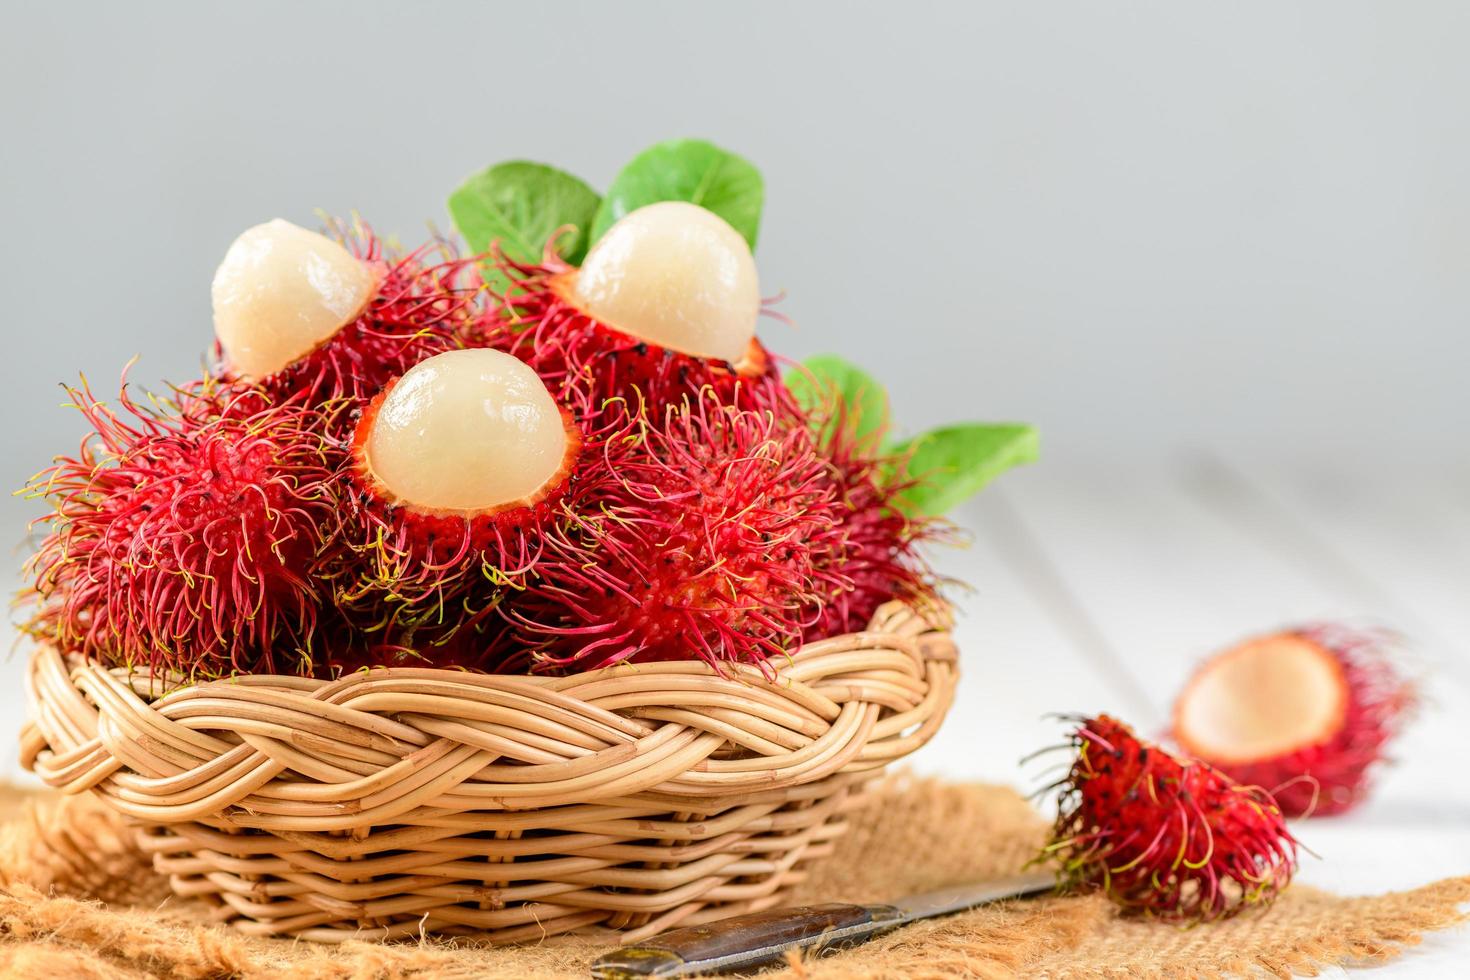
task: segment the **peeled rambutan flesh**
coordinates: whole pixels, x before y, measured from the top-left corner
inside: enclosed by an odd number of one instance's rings
[[[338,228],[342,243],[279,219],[245,230],[230,247],[215,275],[212,290],[220,376],[256,386],[271,403],[298,399],[312,406],[353,406],[377,393],[384,384],[427,357],[458,347],[467,322],[471,321],[479,285],[470,261],[451,257],[432,262],[430,247],[392,258],[367,227]]]
[[[215,274],[212,289],[216,333],[233,373],[255,379],[271,376],[314,350],[363,313],[377,288],[377,275],[369,265],[359,261],[338,243],[279,218],[246,230],[231,245]]]
[[[1175,702],[1173,736],[1186,751],[1240,780],[1269,788],[1287,815],[1332,814],[1348,810],[1366,797],[1373,769],[1415,702],[1412,687],[1400,677],[1389,659],[1385,634],[1320,623],[1251,639],[1205,662]]]
[[[32,481],[29,492],[54,504],[55,511],[37,522],[50,530],[28,567],[35,577],[35,612],[28,629],[44,640],[114,665],[143,665],[188,676],[215,676],[236,671],[303,670],[322,598],[314,572],[335,532],[337,505],[331,482],[338,464],[319,433],[320,418],[300,406],[282,406],[248,416],[193,417],[135,404],[123,389],[120,414],[99,403],[85,387],[70,392],[91,428],[76,458],[62,458]]]
[[[356,580],[345,583],[343,597],[350,604],[387,601],[394,609],[388,617],[400,626],[426,616],[436,620],[471,615],[498,602],[498,588],[516,581],[533,566],[541,548],[540,531],[554,521],[573,478],[582,443],[581,432],[530,367],[512,356],[489,348],[445,352],[425,360],[391,383],[365,407],[353,435],[349,473],[352,484],[349,535],[361,558]],[[450,595],[450,585],[465,586],[477,595]],[[451,599],[463,605],[446,608]]]
[[[1298,844],[1286,826],[1282,812],[1269,793],[1259,787],[1242,785],[1206,763],[1177,756],[1138,738],[1125,723],[1104,715],[1080,721],[1070,740],[1077,757],[1059,787],[1058,814],[1052,837],[1041,858],[1060,861],[1059,882],[1070,890],[1100,890],[1126,911],[1172,920],[1206,921],[1230,916],[1250,906],[1270,903],[1288,884],[1296,869]]]
[[[744,356],[754,333],[761,303],[756,266],[745,240],[718,215],[691,203],[668,201],[642,207],[621,218],[590,251],[580,270],[564,284],[569,294],[587,314],[656,345],[700,357],[736,362]]]
[[[504,349],[531,364],[555,392],[587,415],[598,413],[609,400],[643,401],[655,415],[708,388],[729,405],[790,411],[793,404],[773,360],[754,335],[761,304],[756,266],[744,239],[720,217],[693,204],[664,202],[637,209],[618,221],[593,248],[580,268],[568,266],[549,247],[542,266],[517,263],[500,254],[496,261],[511,283],[496,310],[477,323],[470,342]]]
[[[600,456],[605,478],[579,489],[574,520],[547,536],[546,550],[524,594],[511,596],[508,615],[517,622],[541,669],[573,665],[588,668],[624,662],[702,658],[717,667],[728,662],[760,665],[801,645],[828,595],[848,586],[833,554],[842,547],[840,506],[831,487],[827,465],[804,427],[784,425],[772,414],[723,405],[708,392],[654,417],[638,417],[629,439],[608,442]]]

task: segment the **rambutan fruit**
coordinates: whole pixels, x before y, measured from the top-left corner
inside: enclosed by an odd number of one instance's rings
[[[1399,676],[1388,655],[1386,634],[1318,623],[1251,639],[1204,662],[1180,695],[1174,708],[1173,735],[1183,749],[1241,781],[1269,787],[1288,816],[1341,813],[1363,800],[1374,768],[1416,701],[1411,685]]]
[[[898,462],[873,451],[870,440],[858,439],[852,429],[842,426],[828,427],[824,448],[829,461],[826,478],[831,484],[838,507],[839,546],[818,557],[827,582],[836,584],[819,604],[812,632],[821,637],[865,629],[880,605],[899,598],[919,609],[935,601],[939,582],[922,553],[922,545],[942,537],[942,527],[934,519],[906,516],[896,501],[906,487]]]
[[[596,414],[608,400],[643,401],[654,414],[709,389],[726,405],[791,412],[795,405],[772,358],[754,336],[761,303],[756,266],[745,240],[720,217],[692,203],[662,202],[637,209],[620,219],[592,249],[580,269],[564,263],[549,244],[541,265],[519,263],[498,252],[494,260],[510,282],[495,311],[477,323],[470,342],[506,350],[529,363],[557,394],[584,415]]]
[[[448,256],[431,263],[431,246],[393,257],[366,225],[336,226],[340,242],[278,219],[248,229],[232,243],[215,275],[212,289],[219,375],[224,379],[257,385],[272,403],[298,398],[310,406],[352,406],[376,394],[384,384],[429,356],[456,348],[473,311],[479,284],[472,260]]]
[[[505,672],[524,668],[524,653],[503,620],[493,614],[495,610],[492,605],[479,613],[437,624],[386,632],[364,632],[353,625],[340,632],[336,643],[324,639],[314,663],[316,677],[333,678],[361,670],[383,667],[416,667],[465,670],[484,673]]]
[[[1126,911],[1173,920],[1207,921],[1232,915],[1250,906],[1268,904],[1288,885],[1296,869],[1298,845],[1271,794],[1257,787],[1240,785],[1208,764],[1174,755],[1139,739],[1124,723],[1105,715],[1080,721],[1070,740],[1077,757],[1059,786],[1058,813],[1052,837],[1038,861],[1054,858],[1060,861],[1059,881],[1068,890],[1100,890]]]
[[[28,492],[53,504],[55,512],[36,521],[50,530],[27,566],[35,581],[36,613],[27,628],[44,640],[118,666],[144,665],[189,676],[216,676],[234,671],[303,669],[322,597],[312,570],[338,525],[332,479],[337,467],[314,412],[297,405],[278,406],[249,416],[188,417],[132,401],[124,385],[118,413],[97,400],[85,384],[69,392],[91,428],[75,458],[63,458],[33,479]]]
[[[724,405],[709,391],[653,416],[638,414],[627,439],[605,442],[601,455],[604,480],[581,487],[569,524],[546,535],[546,550],[524,594],[510,597],[507,616],[518,623],[542,670],[565,666],[592,668],[616,663],[701,658],[717,667],[727,662],[759,664],[797,648],[816,619],[825,596],[846,587],[837,563],[829,555],[842,547],[841,513],[824,460],[805,427],[785,425],[774,414]]]
[[[369,627],[392,631],[457,618],[474,617],[499,601],[498,590],[520,578],[534,563],[541,547],[539,531],[556,518],[561,500],[571,485],[582,444],[581,431],[529,366],[508,354],[488,348],[444,352],[425,360],[391,382],[367,405],[356,425],[350,451],[349,542],[367,562],[338,594],[350,607],[386,603],[385,618]],[[472,595],[458,595],[453,587],[467,587]]]

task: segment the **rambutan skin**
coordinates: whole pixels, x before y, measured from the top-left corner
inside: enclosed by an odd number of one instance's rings
[[[532,549],[521,532],[546,525],[558,507],[576,473],[576,463],[582,452],[582,431],[564,409],[561,416],[567,439],[566,454],[559,472],[532,500],[519,500],[472,515],[423,510],[396,500],[373,474],[365,449],[380,409],[397,380],[391,381],[363,409],[354,430],[350,450],[349,474],[356,490],[349,498],[372,529],[372,538],[382,541],[390,551],[432,566],[455,566],[471,556],[490,552],[502,568],[518,568],[525,564]]]
[[[114,665],[150,667],[191,677],[211,677],[241,671],[303,670],[322,598],[314,570],[335,533],[338,511],[331,479],[338,464],[322,435],[319,414],[293,404],[250,414],[202,410],[201,405],[230,408],[234,403],[194,401],[195,413],[181,416],[167,406],[138,406],[123,388],[120,414],[103,405],[85,385],[69,392],[91,428],[76,458],[60,458],[31,482],[29,495],[50,501],[55,511],[35,522],[50,529],[27,567],[35,582],[30,632],[43,640]]]
[[[319,625],[320,645],[312,666],[314,676],[331,679],[362,670],[392,667],[423,667],[491,673],[521,672],[524,668],[524,651],[492,604],[476,612],[435,622],[396,624],[378,630],[364,630],[362,621],[349,610],[338,608]]]
[[[1250,906],[1269,903],[1288,885],[1296,869],[1298,845],[1271,795],[1258,787],[1240,785],[1207,764],[1178,757],[1138,739],[1126,725],[1105,715],[1080,721],[1070,741],[1078,756],[1059,788],[1059,811],[1051,840],[1042,857],[1060,859],[1062,886],[1075,890],[1100,890],[1126,911],[1171,920],[1207,921],[1230,916]]]
[[[840,420],[838,425],[825,427],[823,451],[829,462],[826,475],[838,505],[840,546],[818,557],[831,573],[826,580],[841,585],[821,598],[812,631],[817,636],[829,636],[864,629],[880,605],[897,598],[920,608],[935,602],[941,585],[922,552],[923,546],[942,537],[943,528],[936,520],[906,516],[896,502],[908,483],[893,474],[902,473],[902,460],[883,457],[871,440],[858,440]]]
[[[693,356],[638,339],[600,322],[570,302],[568,284],[575,271],[549,247],[541,265],[516,262],[497,249],[490,258],[511,283],[501,295],[491,294],[490,309],[470,326],[466,334],[466,346],[488,346],[508,352],[529,364],[558,398],[585,418],[596,417],[609,403],[642,401],[655,417],[688,398],[702,398],[707,391],[723,404],[790,417],[800,414],[794,399],[781,379],[776,359],[754,338],[740,364]]]
[[[333,424],[381,390],[388,382],[429,357],[458,347],[476,313],[481,286],[474,258],[459,258],[444,243],[432,243],[404,254],[396,254],[364,223],[333,222],[327,231],[361,261],[373,267],[379,279],[378,291],[363,313],[314,350],[279,371],[253,382],[267,404],[299,403],[325,409],[328,422]],[[234,381],[216,344],[217,375],[221,380]]]
[[[1268,787],[1286,816],[1323,816],[1344,813],[1361,803],[1371,791],[1374,768],[1410,716],[1418,700],[1413,685],[1400,676],[1388,653],[1392,637],[1380,631],[1364,630],[1331,623],[1315,623],[1285,631],[1321,648],[1337,661],[1346,690],[1346,707],[1340,726],[1326,739],[1281,756],[1245,762],[1208,759],[1186,740],[1176,715],[1175,736],[1183,746],[1241,783]]]
[[[456,630],[483,631],[485,619],[542,559],[544,531],[566,519],[566,497],[585,477],[585,436],[568,411],[561,412],[567,438],[566,455],[556,476],[534,497],[471,515],[422,509],[395,498],[372,471],[366,449],[378,413],[396,383],[394,379],[366,405],[357,422],[342,473],[344,489],[343,540],[352,557],[336,570],[335,598],[368,633],[377,635],[379,645],[414,648],[414,634],[437,631],[437,646],[447,642]]]
[[[510,596],[508,614],[534,652],[538,669],[589,668],[624,662],[702,658],[716,667],[727,662],[762,664],[799,646],[818,619],[825,595],[850,589],[834,556],[842,546],[839,508],[824,461],[805,427],[783,425],[772,413],[739,409],[706,392],[656,416],[636,415],[626,438],[604,441],[600,476],[579,489],[571,522],[546,537],[546,552],[524,593]]]

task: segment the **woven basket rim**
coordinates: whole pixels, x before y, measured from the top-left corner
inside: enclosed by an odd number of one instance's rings
[[[954,622],[954,605],[942,599],[920,603],[894,599],[880,607],[867,628],[807,642],[797,650],[768,660],[772,674],[753,664],[727,662],[715,667],[703,659],[616,664],[567,674],[487,673],[461,667],[435,667],[424,663],[404,666],[366,665],[332,678],[320,678],[291,674],[240,672],[226,676],[193,679],[178,673],[157,674],[146,666],[104,666],[98,661],[78,653],[61,653],[52,644],[33,639],[31,657],[54,651],[70,669],[84,666],[100,669],[122,681],[149,702],[188,688],[200,688],[215,685],[240,685],[283,686],[307,688],[344,682],[361,675],[390,671],[406,677],[412,671],[456,677],[510,679],[540,687],[571,686],[575,678],[620,676],[651,672],[669,672],[745,681],[755,684],[776,682],[798,655],[856,638],[882,634],[900,610],[926,631],[948,636]],[[900,635],[912,635],[912,628]]]
[[[456,801],[466,810],[558,805],[552,787],[570,803],[657,791],[673,798],[798,787],[837,772],[877,767],[927,742],[952,697],[956,658],[947,606],[923,611],[894,600],[880,609],[866,630],[807,643],[766,676],[752,665],[731,665],[723,675],[702,661],[621,665],[562,676],[498,675],[428,667],[381,667],[326,680],[280,675],[240,675],[158,691],[147,671],[107,668],[38,646],[27,677],[33,716],[22,731],[22,762],[52,786],[72,793],[94,788],[123,811],[145,820],[194,819],[211,812],[199,804],[230,799],[220,775],[234,765],[238,806],[271,784],[293,799],[304,795],[290,780],[305,777],[329,785],[361,784],[392,771],[411,777],[419,765],[443,766],[444,745],[458,739],[467,768],[471,748],[500,754],[485,772],[502,791]],[[313,829],[312,817],[302,815],[299,830]],[[200,795],[201,783],[219,791]]]
[[[234,926],[255,935],[292,935],[324,942],[470,932],[508,943],[600,923],[625,932],[625,942],[669,926],[771,907],[827,852],[866,783],[934,735],[953,699],[958,667],[947,607],[919,612],[896,600],[879,609],[867,629],[808,643],[766,677],[751,666],[717,672],[702,662],[625,665],[559,677],[478,674],[425,667],[384,667],[328,681],[264,674],[201,682],[155,694],[147,675],[64,657],[51,647],[34,651],[27,677],[33,717],[21,733],[22,763],[53,787],[69,793],[90,792],[143,826],[144,846],[180,896],[203,896]]]

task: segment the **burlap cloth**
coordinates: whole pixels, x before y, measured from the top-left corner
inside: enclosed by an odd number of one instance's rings
[[[286,941],[249,939],[209,922],[202,907],[172,898],[115,816],[88,799],[59,800],[0,787],[0,977],[87,978],[526,978],[587,977],[589,962],[608,945],[607,937],[578,937],[511,949],[435,942],[389,945],[354,943],[333,947]],[[764,976],[801,978],[1074,977],[1206,977],[1317,972],[1324,965],[1380,961],[1395,956],[1424,932],[1457,924],[1466,917],[1460,905],[1470,901],[1470,877],[1443,880],[1409,892],[1348,899],[1293,886],[1272,909],[1215,925],[1187,929],[1156,923],[1120,920],[1100,897],[1049,898],[1012,902],[910,927],[857,949],[790,965]],[[833,858],[804,885],[798,899],[872,901],[1014,870],[1032,854],[1045,829],[1030,806],[1010,789],[896,778],[884,786],[876,803],[855,819]]]

